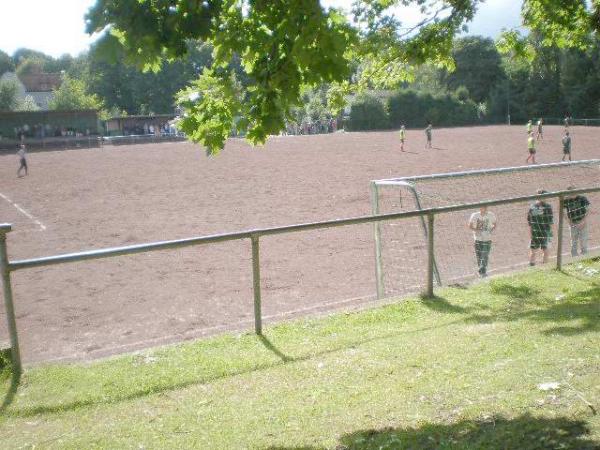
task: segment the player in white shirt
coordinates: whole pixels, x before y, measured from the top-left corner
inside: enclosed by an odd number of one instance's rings
[[[473,213],[469,219],[468,226],[473,232],[475,244],[475,252],[478,268],[478,273],[480,277],[486,277],[489,255],[492,243],[492,234],[496,227],[496,216],[492,213],[487,211],[487,207],[481,207],[479,212]]]

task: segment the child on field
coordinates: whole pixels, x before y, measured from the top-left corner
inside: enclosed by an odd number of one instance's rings
[[[432,149],[432,125],[430,121],[429,120],[427,126],[425,130],[427,142],[426,143],[426,148]]]
[[[526,163],[528,163],[531,161],[532,164],[536,164],[535,155],[536,155],[535,142],[532,132],[529,132],[528,137],[528,149],[529,155],[527,159],[526,158]]]
[[[562,139],[563,150],[563,154],[562,161],[565,161],[565,158],[568,156],[569,161],[572,161],[571,156],[571,138],[568,129],[566,129],[565,133]]]
[[[400,134],[401,147],[401,151],[404,152],[405,133],[405,126],[406,125],[402,124],[400,130],[399,134]]]
[[[25,145],[20,143],[20,147],[17,153],[19,157],[20,162],[20,166],[17,172],[17,175],[19,178],[22,177],[21,172],[24,168],[25,174],[26,177],[28,174],[28,168],[26,158],[26,152]]]

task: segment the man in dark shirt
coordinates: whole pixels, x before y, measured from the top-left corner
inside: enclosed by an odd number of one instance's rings
[[[535,260],[536,250],[541,249],[543,256],[543,263],[546,263],[548,259],[548,247],[552,234],[553,214],[552,207],[547,203],[542,200],[537,200],[529,209],[527,219],[530,230],[530,244],[529,261],[531,266],[535,265]],[[538,190],[537,194],[543,194],[548,191]]]
[[[587,223],[587,217],[589,213],[589,207],[590,203],[586,197],[582,195],[576,195],[565,198],[564,202],[564,206],[567,211],[567,214],[570,226],[571,246],[571,256],[578,256],[578,243],[580,244],[582,256],[587,253],[588,245],[588,239],[589,233]],[[574,190],[575,186],[570,186],[567,190]]]

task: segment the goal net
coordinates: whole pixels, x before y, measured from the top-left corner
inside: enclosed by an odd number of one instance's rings
[[[600,185],[600,160],[587,160],[568,163],[548,164],[376,180],[371,182],[372,214],[385,214],[533,195],[540,189],[551,191],[566,190],[570,185],[579,188],[596,187]],[[427,221],[425,216],[375,223],[376,262],[381,269],[380,294],[390,296],[422,290],[427,278]],[[440,214],[435,217],[434,262],[434,279],[438,285],[449,285],[468,281],[478,276],[473,233],[467,225],[474,210]],[[530,205],[526,202],[495,206],[489,209],[497,218],[497,226],[492,235],[492,248],[489,255],[488,274],[504,272],[527,266],[530,240],[527,216]],[[593,252],[600,244],[600,218],[592,212],[600,206],[600,193],[585,194],[591,205],[588,217],[589,240],[588,249]],[[570,226],[565,213],[563,236],[563,251],[566,256],[571,255]],[[553,208],[555,224],[553,230],[556,235],[558,219],[558,198],[547,201]],[[549,248],[549,255],[555,257],[557,236],[553,235]],[[541,264],[541,253],[536,260]]]

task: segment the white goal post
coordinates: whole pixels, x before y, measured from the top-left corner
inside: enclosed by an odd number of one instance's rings
[[[375,215],[517,197],[535,194],[538,189],[553,191],[565,190],[572,185],[582,188],[600,185],[600,159],[445,173],[374,180],[370,182],[372,211]],[[378,298],[413,290],[423,283],[422,261],[426,253],[428,226],[423,216],[414,219],[395,222],[374,222],[375,268]],[[463,214],[442,214],[436,225],[436,243],[433,267],[435,280],[438,285],[447,284],[469,278],[472,274],[472,260],[467,238],[470,233],[466,226],[468,217]],[[527,265],[528,228],[526,218],[527,207],[512,206],[498,206],[495,210],[499,217],[499,225],[494,244],[497,250],[496,272]],[[593,234],[600,234],[600,221],[596,214],[592,220]],[[592,205],[600,205],[600,196],[593,194],[590,198]]]

